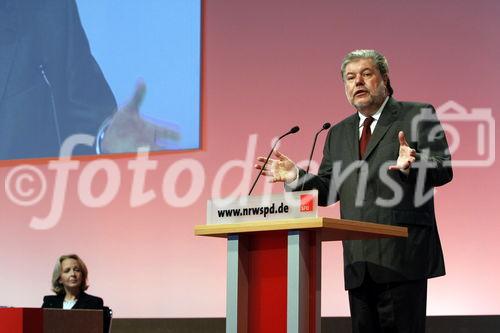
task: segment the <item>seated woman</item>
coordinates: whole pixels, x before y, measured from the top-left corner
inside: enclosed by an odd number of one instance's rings
[[[76,254],[62,255],[55,265],[52,277],[52,290],[57,294],[52,296],[44,296],[42,308],[73,309],[94,309],[99,310],[103,309],[103,299],[84,293],[88,288],[87,280],[88,272],[86,265]]]

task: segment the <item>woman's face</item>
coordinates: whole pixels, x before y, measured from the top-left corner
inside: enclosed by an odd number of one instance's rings
[[[82,283],[82,272],[77,260],[69,258],[63,260],[61,264],[61,274],[59,282],[64,286],[65,290],[79,290]]]

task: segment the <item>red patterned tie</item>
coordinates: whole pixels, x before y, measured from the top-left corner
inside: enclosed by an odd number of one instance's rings
[[[366,149],[372,133],[371,134],[371,130],[370,126],[374,120],[374,118],[370,116],[371,117],[368,117],[364,120],[362,133],[359,144],[360,160],[365,155]]]

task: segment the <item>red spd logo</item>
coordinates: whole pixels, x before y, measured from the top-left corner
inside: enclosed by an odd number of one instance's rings
[[[300,212],[308,212],[313,211],[313,200],[314,196],[310,194],[302,194],[300,197]]]

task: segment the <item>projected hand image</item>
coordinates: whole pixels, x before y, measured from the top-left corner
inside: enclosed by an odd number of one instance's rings
[[[200,0],[159,2],[149,6],[133,1],[107,1],[89,0],[47,1],[27,0],[22,2],[8,0],[0,2],[0,42],[2,49],[0,68],[0,160],[55,158],[60,156],[65,142],[81,135],[97,139],[85,143],[79,142],[70,153],[75,156],[105,153],[134,153],[143,146],[152,151],[199,149],[200,117]],[[144,98],[146,87],[142,82],[137,85],[135,93],[131,94],[130,83],[136,81],[139,76],[148,83],[148,97]],[[122,26],[122,21],[138,22],[133,26]],[[117,107],[117,103],[129,102],[123,108]],[[130,39],[137,41],[133,44],[123,42]],[[16,22],[26,22],[21,29]],[[171,15],[173,19],[165,20],[166,15]]]
[[[172,128],[168,124],[160,125],[146,119],[140,114],[140,107],[144,99],[146,92],[146,86],[144,82],[139,82],[136,87],[134,94],[130,102],[114,114],[104,130],[101,147],[103,153],[118,153],[133,152],[142,147],[146,147],[151,151],[156,151],[168,149],[172,149],[180,139],[180,135],[179,131]]]

